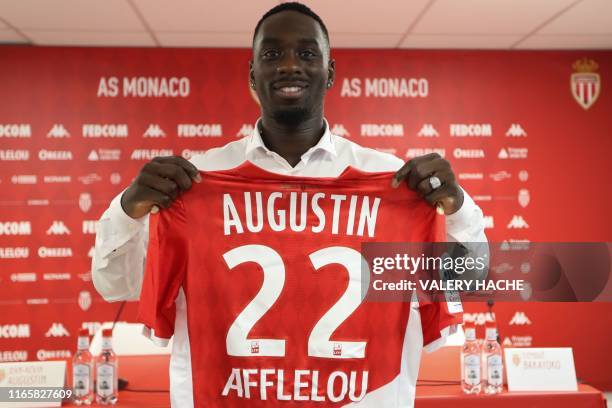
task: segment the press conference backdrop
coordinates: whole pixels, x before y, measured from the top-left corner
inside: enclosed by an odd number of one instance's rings
[[[0,57],[0,361],[44,360],[71,356],[79,327],[89,328],[92,335],[102,322],[112,320],[119,305],[105,303],[92,287],[90,267],[97,221],[114,196],[127,186],[145,162],[158,155],[181,155],[188,158],[199,152],[249,135],[260,110],[247,87],[249,50],[227,49],[182,49],[42,48],[2,47]],[[481,52],[338,50],[333,55],[337,61],[337,79],[326,100],[325,114],[335,134],[406,159],[434,151],[450,160],[461,184],[484,210],[489,240],[520,245],[536,241],[611,241],[612,213],[608,174],[612,136],[612,52]],[[609,345],[612,305],[603,303],[546,303],[496,304],[495,313],[503,343],[508,346],[573,346],[579,378],[612,390]],[[466,304],[467,317],[481,325],[489,319],[484,304]],[[136,302],[127,307],[122,320],[134,320]]]

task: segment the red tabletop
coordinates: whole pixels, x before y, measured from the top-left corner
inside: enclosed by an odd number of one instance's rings
[[[457,349],[444,348],[430,355],[424,355],[421,367],[420,381],[418,382],[415,408],[439,408],[443,407],[464,408],[514,408],[518,407],[523,408],[606,408],[606,401],[602,392],[590,386],[581,384],[577,392],[505,392],[495,395],[464,395],[458,384],[438,385],[437,381],[456,381],[459,372],[458,365]],[[128,389],[120,392],[117,407],[138,408],[142,407],[153,408],[169,407],[168,376],[169,356],[121,356],[119,364],[120,377],[129,380]]]

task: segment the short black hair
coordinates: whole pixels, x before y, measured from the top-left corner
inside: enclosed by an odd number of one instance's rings
[[[275,14],[285,11],[295,11],[301,13],[310,17],[317,21],[321,28],[323,32],[329,49],[329,36],[328,31],[324,23],[320,17],[313,11],[307,6],[301,3],[297,2],[286,2],[278,5],[274,7],[268,11],[261,17],[256,26],[254,31],[253,38],[253,45],[254,45],[256,36],[259,30],[261,25],[265,19]]]

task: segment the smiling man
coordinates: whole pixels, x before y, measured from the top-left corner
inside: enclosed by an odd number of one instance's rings
[[[267,12],[256,25],[253,41],[253,56],[250,62],[250,85],[260,100],[261,114],[252,135],[206,152],[187,161],[179,157],[161,157],[147,163],[130,186],[113,200],[100,220],[93,260],[93,281],[98,292],[108,301],[138,299],[141,292],[149,226],[149,214],[154,207],[169,208],[181,193],[191,188],[193,182],[202,182],[199,172],[233,169],[247,162],[270,173],[286,176],[337,178],[349,167],[365,172],[396,172],[391,184],[397,188],[404,182],[432,206],[440,205],[446,214],[447,240],[462,242],[486,242],[482,212],[456,182],[450,163],[436,154],[416,158],[406,163],[394,156],[363,147],[331,133],[324,115],[324,96],[334,83],[336,65],[330,54],[328,33],[322,20],[307,7],[298,3],[283,3]],[[176,300],[176,317],[173,328],[174,338],[170,369],[172,405],[176,407],[194,406],[192,379],[191,348],[188,332],[185,292],[180,288]],[[419,359],[426,327],[414,326],[420,334],[415,334],[417,341],[406,378],[394,382],[394,387],[384,399],[398,401],[395,406],[412,407]],[[433,348],[443,342],[445,336],[453,331],[453,327],[436,327],[438,340],[427,346]],[[421,325],[417,304],[410,312],[412,324]],[[230,377],[229,387],[239,387],[240,377]],[[247,373],[244,382],[250,384]]]

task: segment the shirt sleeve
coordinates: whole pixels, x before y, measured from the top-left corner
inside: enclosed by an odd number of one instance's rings
[[[464,201],[462,207],[455,213],[446,216],[446,228],[447,240],[453,242],[488,242],[484,232],[484,218],[482,210],[475,203],[468,193],[464,191]]]
[[[458,330],[458,324],[461,324],[463,320],[463,309],[461,301],[455,294],[445,292],[439,294],[439,298],[423,300],[419,301],[419,309],[423,338],[423,343],[424,349],[428,352],[434,351],[446,343],[446,338]],[[433,227],[434,231],[431,241],[436,242],[444,242],[445,236],[448,238],[448,216],[443,215],[443,210],[436,209],[435,221]]]
[[[183,201],[178,199],[168,208],[150,216],[149,235],[149,241],[143,283],[138,312],[138,320],[145,325],[143,334],[156,344],[165,347],[174,333],[176,313],[176,299],[185,277],[188,261],[188,254],[187,225]]]
[[[112,200],[109,207],[103,214],[99,221],[96,235],[94,251],[92,258],[92,280],[97,291],[107,302],[137,299],[140,292],[144,262],[148,238],[148,214],[138,219],[133,219],[126,214],[121,206],[122,192]]]

